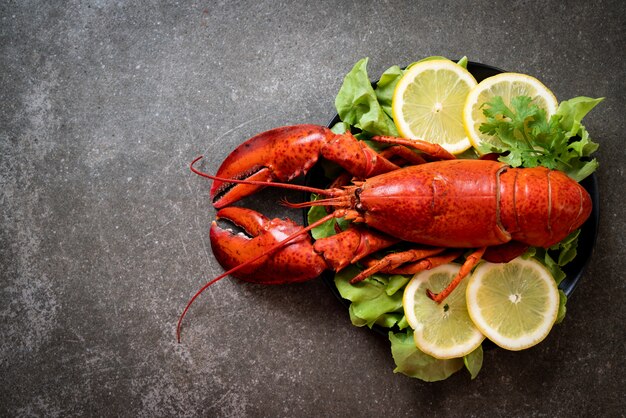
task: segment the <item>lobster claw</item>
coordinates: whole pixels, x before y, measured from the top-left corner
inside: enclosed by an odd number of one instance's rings
[[[277,128],[258,134],[242,144],[231,153],[222,164],[216,174],[217,177],[270,182],[274,181],[287,182],[300,175],[305,173],[317,162],[321,147],[327,143],[334,135],[328,128],[315,125],[297,125]],[[251,195],[265,186],[242,184],[234,185],[220,181],[214,181],[210,194],[215,208],[223,208],[244,197]]]
[[[250,237],[221,228],[214,220],[210,230],[210,236],[213,253],[224,269],[229,270],[257,257],[270,248],[303,228],[290,220],[270,219],[252,210],[238,207],[227,207],[217,212],[218,219],[226,219],[244,230]],[[302,234],[274,252],[251,263],[232,274],[236,277],[245,281],[262,284],[280,284],[298,282],[309,280],[319,276],[327,267],[323,258],[314,251],[308,234]]]

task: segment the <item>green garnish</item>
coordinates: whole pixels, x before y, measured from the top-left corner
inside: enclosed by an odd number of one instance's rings
[[[586,97],[578,97],[561,103],[555,114],[548,119],[545,110],[533,103],[529,96],[519,96],[511,98],[510,107],[506,105],[499,95],[492,100],[484,105],[483,112],[487,119],[479,128],[482,133],[497,136],[502,145],[485,144],[481,146],[481,152],[487,153],[492,152],[505,154],[498,159],[514,167],[529,167],[544,166],[548,168],[561,170],[577,181],[580,181],[595,171],[598,166],[597,160],[589,157],[598,148],[598,144],[592,141],[586,129],[581,123],[582,118],[604,98],[593,99]]]

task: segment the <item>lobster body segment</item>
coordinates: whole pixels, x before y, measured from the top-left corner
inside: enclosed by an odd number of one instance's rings
[[[502,225],[511,234],[512,239],[533,246],[546,248],[558,243],[583,224],[591,214],[592,208],[592,202],[588,192],[579,184],[562,172],[541,167],[519,168],[510,169],[502,173],[500,181],[500,207]]]
[[[486,160],[449,160],[411,166],[368,179],[360,188],[356,209],[362,212],[365,224],[406,241],[435,246],[469,248],[500,245],[513,240],[532,246],[548,247],[559,242],[576,229],[589,217],[592,207],[590,197],[584,188],[561,172],[550,170],[544,167],[526,168],[511,168],[503,163]]]
[[[502,226],[499,220],[499,174],[508,167],[502,163],[484,160],[450,160],[411,166],[369,179],[363,184],[359,199],[359,210],[363,211],[365,222],[370,226],[406,241],[434,246],[472,248],[502,244],[510,241],[511,236]]]

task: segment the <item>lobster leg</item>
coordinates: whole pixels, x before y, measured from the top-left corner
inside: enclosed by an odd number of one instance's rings
[[[440,253],[446,249],[443,248],[430,248],[426,249],[411,249],[386,255],[381,259],[371,263],[368,268],[364,270],[352,279],[349,283],[354,284],[378,272],[396,268],[403,264],[420,260]]]
[[[439,145],[425,141],[416,139],[408,139],[386,136],[374,136],[372,140],[383,143],[400,145],[423,152],[437,159],[442,160],[456,159],[456,157]]]
[[[426,160],[420,155],[412,151],[404,146],[398,145],[394,145],[381,151],[379,155],[399,165],[403,165],[405,164],[400,164],[396,161],[399,159],[403,162],[407,163],[411,165],[417,165],[421,164],[426,163]]]
[[[456,251],[448,252],[438,255],[425,258],[416,262],[406,264],[388,271],[389,274],[415,274],[425,270],[429,270],[440,265],[452,262],[462,254],[462,251],[458,250]]]
[[[473,253],[467,257],[458,274],[446,288],[442,291],[436,294],[429,290],[426,291],[428,295],[434,302],[441,303],[458,285],[462,279],[466,277],[481,259],[486,250],[486,246],[478,249]]]

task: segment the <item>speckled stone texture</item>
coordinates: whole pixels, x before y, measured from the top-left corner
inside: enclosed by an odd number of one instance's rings
[[[462,1],[234,1],[174,2],[101,0],[80,2],[3,1],[0,7],[0,416],[399,416],[624,416],[625,296],[624,123],[626,104],[626,6],[622,0],[553,2],[533,1],[467,3]],[[346,73],[358,59],[369,55],[372,79],[392,64],[404,65],[428,55],[459,56],[539,77],[561,100],[582,94],[607,99],[585,119],[587,128],[599,143],[601,219],[597,246],[585,276],[569,301],[567,317],[540,346],[521,352],[487,351],[479,377],[472,382],[464,371],[440,383],[425,383],[395,373],[387,339],[368,330],[353,327],[345,310],[320,280],[289,286],[263,287],[225,279],[201,296],[186,318],[182,344],[175,342],[175,323],[188,298],[206,281],[223,271],[211,255],[207,232],[215,213],[208,201],[209,182],[189,173],[188,163],[200,153],[208,157],[202,168],[214,172],[230,150],[253,134],[281,125],[303,123],[325,124],[334,114],[334,97]],[[265,192],[245,204],[270,215],[301,214],[275,205],[287,192]]]

